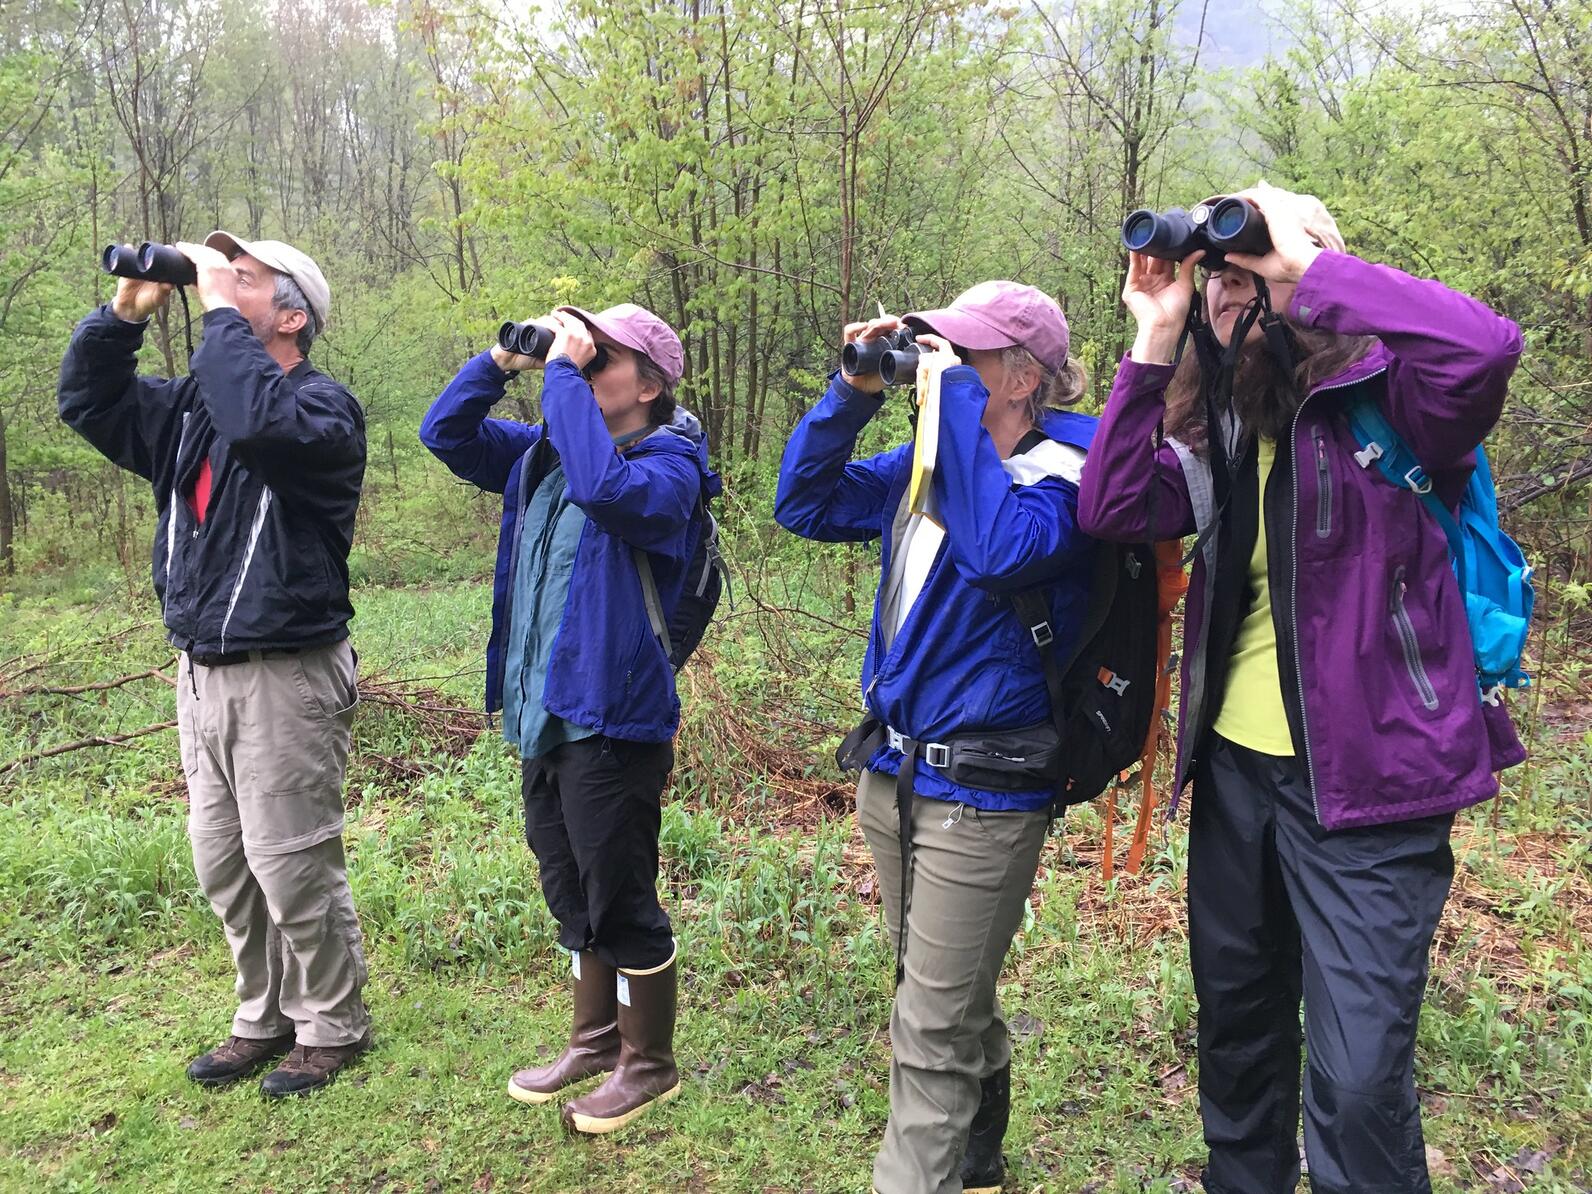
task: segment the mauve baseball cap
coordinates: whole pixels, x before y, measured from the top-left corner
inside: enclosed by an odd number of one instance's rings
[[[996,280],[980,283],[963,292],[946,308],[908,314],[903,319],[920,330],[926,330],[967,349],[990,350],[1019,346],[1029,351],[1045,368],[1058,373],[1066,364],[1069,342],[1068,324],[1058,303],[1037,288],[1010,281]]]
[[[603,333],[616,342],[647,356],[660,368],[672,384],[678,382],[683,372],[683,349],[678,334],[663,320],[649,310],[626,302],[595,313],[573,306],[561,306],[557,310],[575,315],[589,326]]]

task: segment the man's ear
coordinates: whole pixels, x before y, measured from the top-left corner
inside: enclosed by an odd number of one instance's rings
[[[283,308],[278,313],[276,329],[279,334],[297,338],[298,333],[308,324],[308,316],[303,310],[296,308]]]

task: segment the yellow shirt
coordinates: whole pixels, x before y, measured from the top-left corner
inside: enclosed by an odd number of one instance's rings
[[[1275,441],[1262,437],[1258,439],[1258,490],[1261,501],[1259,524],[1249,567],[1249,577],[1253,600],[1234,639],[1222,704],[1214,724],[1215,731],[1227,739],[1262,754],[1289,757],[1295,754],[1283,701],[1269,588],[1264,496],[1275,458]]]

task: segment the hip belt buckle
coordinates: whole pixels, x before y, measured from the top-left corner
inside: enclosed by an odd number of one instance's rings
[[[949,766],[951,759],[951,749],[949,745],[941,743],[919,742],[923,760],[931,766],[943,770]],[[899,752],[905,753],[907,738],[894,728],[885,726],[886,744]]]

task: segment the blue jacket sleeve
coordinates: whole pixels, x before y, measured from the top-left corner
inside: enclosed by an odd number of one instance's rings
[[[1057,579],[1072,561],[1083,559],[1091,542],[1077,526],[1077,485],[1053,476],[1029,485],[1014,486],[982,421],[989,393],[970,366],[958,366],[946,371],[942,378],[940,436],[933,480],[938,514],[945,527],[948,550],[959,574],[972,586],[1005,594]]]
[[[835,542],[872,540],[882,535],[889,491],[902,469],[910,465],[912,447],[909,443],[857,462],[850,459],[858,435],[882,405],[882,396],[869,395],[845,383],[838,373],[832,376],[826,395],[800,420],[783,453],[774,510],[776,521],[786,529],[805,538]]]
[[[571,359],[559,356],[546,365],[542,404],[549,434],[563,467],[572,502],[603,530],[643,550],[678,555],[684,551],[684,532],[701,492],[701,474],[694,451],[656,452],[625,456],[617,450],[589,384]]]
[[[515,463],[535,444],[542,430],[518,421],[489,418],[488,413],[493,405],[503,397],[509,374],[501,370],[486,350],[467,362],[433,403],[421,423],[419,440],[459,478],[490,492],[504,493]]]
[[[124,322],[104,305],[79,322],[62,361],[58,389],[58,411],[63,421],[115,464],[155,483],[159,473],[169,469],[176,452],[183,405],[180,383],[174,380],[136,377],[136,357],[147,324]]]

